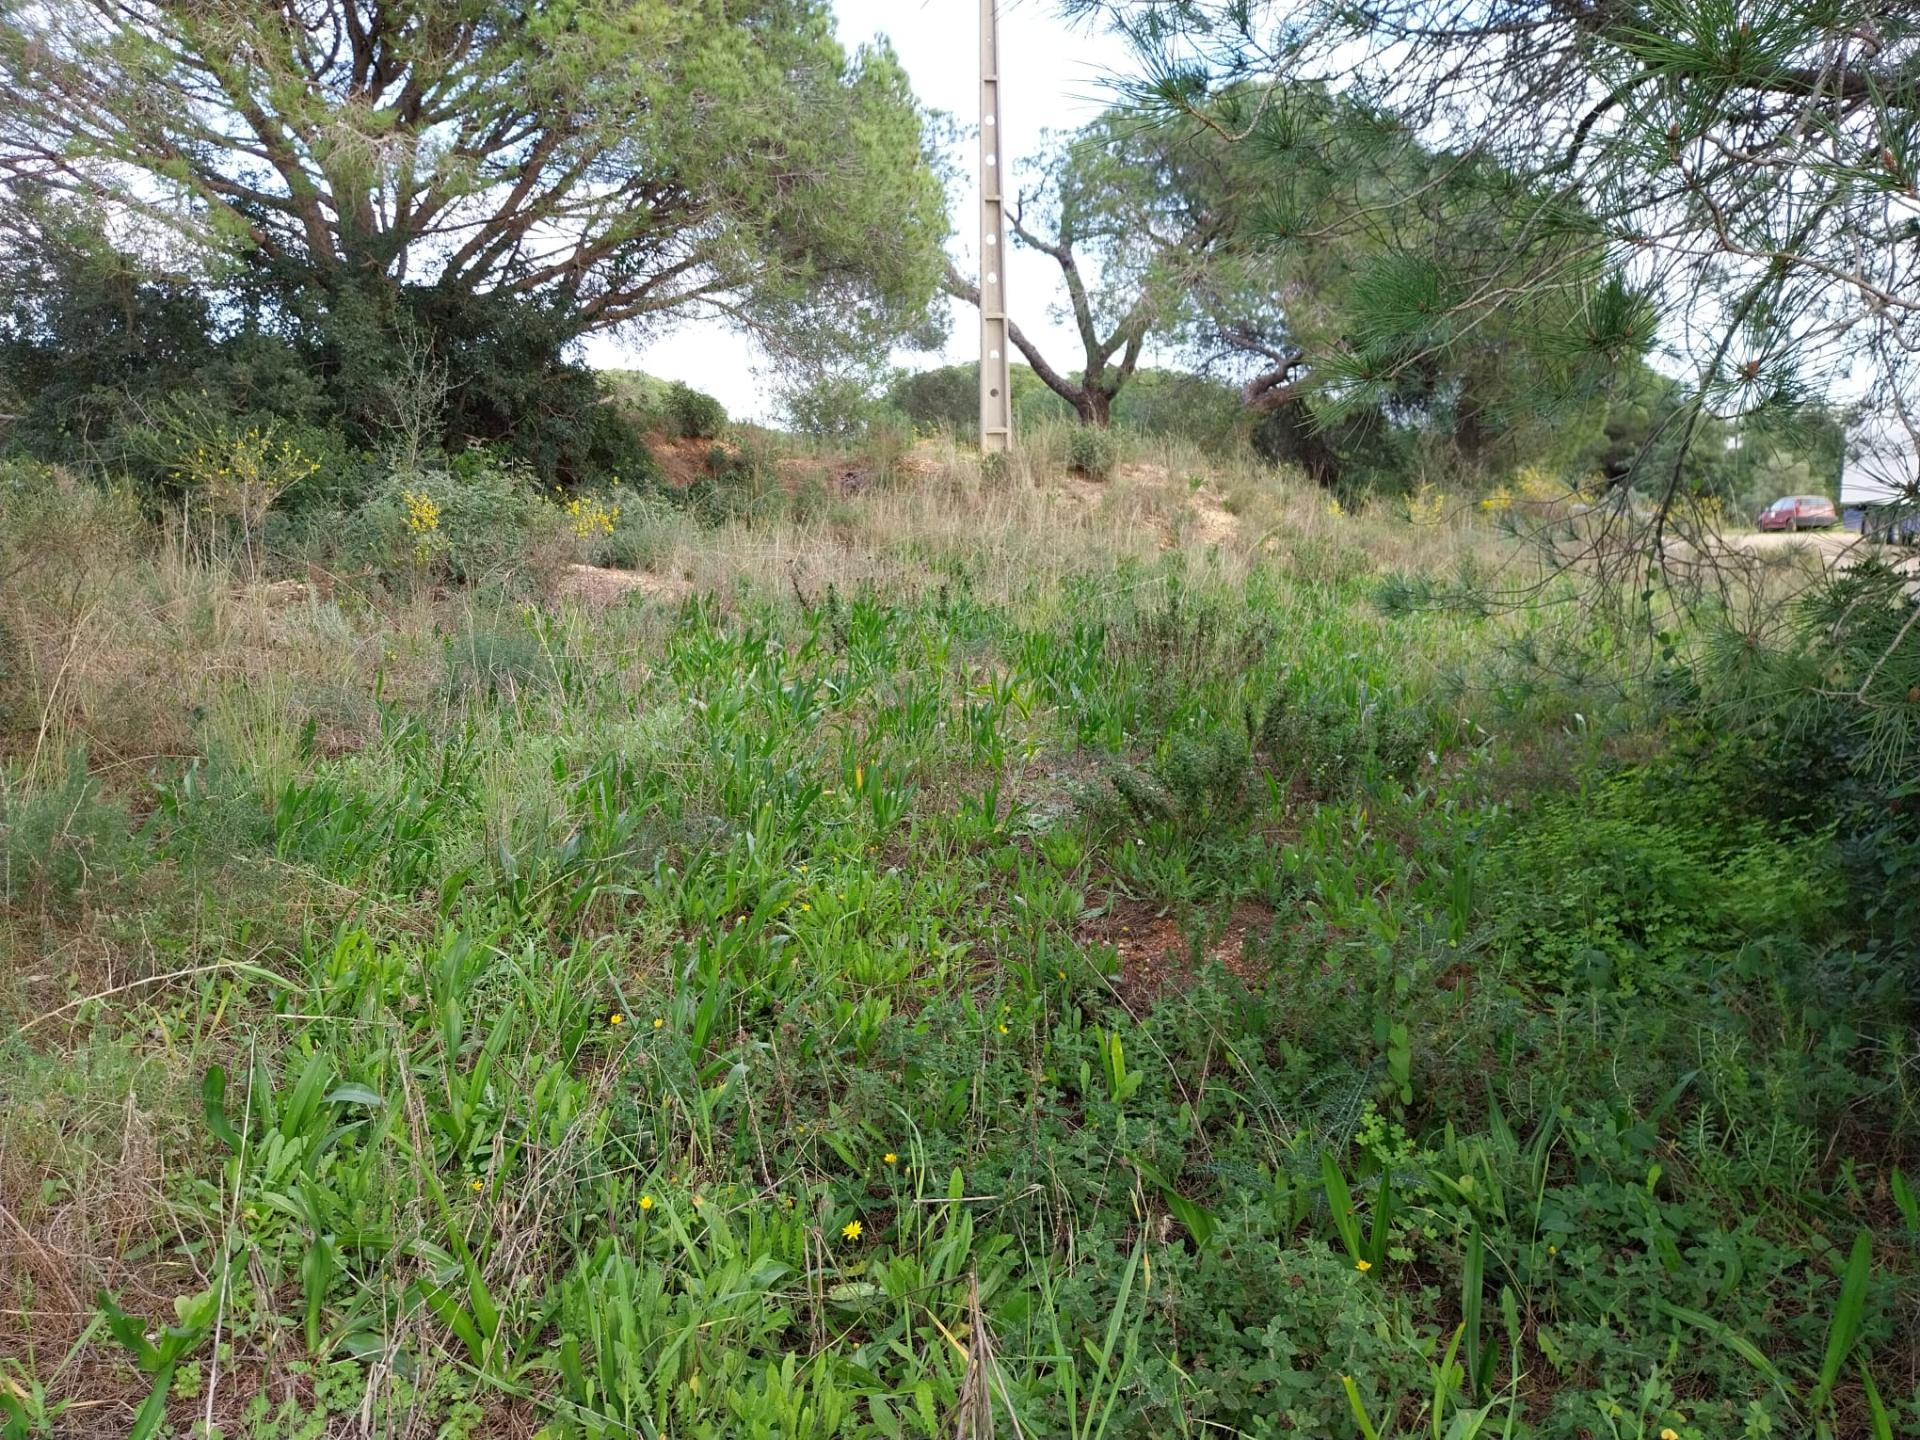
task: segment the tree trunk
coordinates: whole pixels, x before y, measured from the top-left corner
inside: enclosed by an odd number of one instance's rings
[[[1080,398],[1075,403],[1075,408],[1083,425],[1100,429],[1110,428],[1113,395],[1103,388],[1095,386],[1083,386],[1080,392]]]
[[[1340,482],[1342,467],[1340,457],[1314,423],[1312,415],[1304,399],[1295,396],[1269,408],[1253,435],[1257,451],[1273,462],[1299,465],[1317,485],[1327,489],[1336,488]]]

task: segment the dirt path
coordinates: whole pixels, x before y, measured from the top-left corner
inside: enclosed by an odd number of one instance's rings
[[[1869,543],[1858,535],[1840,529],[1799,533],[1775,532],[1730,533],[1722,537],[1730,549],[1754,554],[1803,555],[1817,557],[1827,569],[1849,567],[1871,557],[1880,558],[1912,578],[1911,590],[1920,595],[1920,547]]]

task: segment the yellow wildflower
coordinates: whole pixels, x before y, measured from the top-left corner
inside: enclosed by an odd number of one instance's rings
[[[653,1208],[654,1203],[650,1196],[644,1195],[639,1199],[639,1208],[643,1211],[647,1211]]]
[[[472,1182],[472,1188],[476,1193],[482,1191],[484,1187],[482,1180],[477,1179]]]
[[[653,1022],[653,1028],[658,1029],[664,1027],[664,1021],[662,1018],[656,1017]]]
[[[624,1023],[624,1018],[622,1014],[616,1012],[611,1015],[609,1019],[610,1025],[617,1027]]]
[[[1356,1267],[1360,1272],[1364,1273],[1369,1271],[1373,1268],[1371,1262],[1363,1259],[1358,1261]]]
[[[856,1219],[845,1226],[842,1231],[843,1237],[849,1240],[859,1240],[863,1232],[862,1222]]]
[[[891,1166],[897,1164],[898,1156],[893,1152],[889,1152],[884,1155],[883,1160],[885,1164]]]
[[[1659,1440],[1680,1440],[1678,1433],[1673,1429],[1669,1427],[1661,1429]]]

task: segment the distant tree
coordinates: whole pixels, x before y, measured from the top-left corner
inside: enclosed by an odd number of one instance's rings
[[[728,317],[778,349],[867,348],[927,327],[946,227],[942,187],[922,155],[922,123],[901,68],[884,48],[845,55],[824,0],[233,0],[69,0],[56,5],[6,4],[0,31],[0,172],[46,196],[80,197],[110,218],[116,235],[143,233],[192,258],[221,325],[252,323],[291,338],[363,422],[378,418],[410,334],[424,331],[451,370],[449,427],[492,436],[532,410],[570,343],[596,331],[703,310]]]
[[[1462,334],[1537,331],[1542,309],[1569,346],[1626,351],[1644,347],[1647,298],[1660,302],[1664,368],[1686,376],[1686,402],[1647,450],[1665,455],[1651,535],[1657,538],[1684,492],[1685,456],[1712,421],[1794,409],[1846,371],[1873,384],[1878,405],[1920,422],[1920,248],[1912,244],[1920,137],[1920,17],[1879,0],[1745,7],[1714,0],[1608,0],[1572,6],[1550,0],[1066,0],[1070,11],[1103,14],[1133,39],[1142,70],[1126,88],[1144,116],[1200,122],[1248,152],[1247,172],[1283,215],[1300,167],[1275,161],[1293,98],[1318,91],[1359,96],[1402,136],[1444,146],[1450,158],[1433,178],[1505,177],[1504,221],[1494,227],[1433,211],[1433,187],[1380,196],[1373,210],[1383,228],[1445,219],[1439,239],[1508,253],[1479,283],[1430,285],[1415,270],[1360,297],[1365,331],[1394,335],[1392,375],[1416,371]],[[1590,309],[1564,306],[1567,278],[1581,269],[1623,273],[1627,282]],[[1409,301],[1426,303],[1410,326]]]
[[[1391,117],[1315,86],[1283,93],[1242,88],[1220,94],[1207,114],[1112,112],[1051,147],[1039,165],[1041,183],[1016,212],[1015,239],[1057,261],[1083,354],[1079,371],[1062,375],[1018,329],[1011,337],[1040,375],[1089,424],[1106,425],[1149,340],[1239,384],[1262,448],[1334,486],[1351,465],[1391,451],[1390,434],[1420,430],[1443,437],[1456,462],[1476,471],[1542,429],[1542,417],[1574,396],[1603,388],[1618,360],[1642,352],[1653,337],[1642,303],[1605,275],[1574,214],[1543,226],[1524,188],[1496,164],[1433,150]],[[1546,266],[1557,283],[1534,288],[1527,303],[1465,325],[1454,313],[1458,298],[1509,286]],[[949,288],[971,300],[976,292],[955,274]]]
[[[1077,132],[1057,137],[1032,167],[1037,181],[1022,193],[1009,225],[1016,242],[1051,259],[1060,270],[1067,309],[1081,349],[1079,369],[1070,373],[1055,367],[1017,324],[1009,324],[1009,336],[1043,382],[1070,406],[1083,424],[1104,428],[1112,422],[1114,401],[1136,373],[1150,337],[1178,322],[1192,275],[1229,235],[1226,214],[1169,203],[1168,173],[1189,158],[1167,132],[1115,112],[1101,117]],[[946,281],[950,293],[978,306],[979,289],[949,264]]]
[[[1515,259],[1504,283],[1435,288],[1414,272],[1363,297],[1367,327],[1405,336],[1392,365],[1401,374],[1464,332],[1531,325],[1537,306],[1555,313],[1571,265],[1624,274],[1560,332],[1568,345],[1601,352],[1637,349],[1649,317],[1661,326],[1653,364],[1678,382],[1678,404],[1656,404],[1607,505],[1580,508],[1578,524],[1539,526],[1532,535],[1553,576],[1578,571],[1585,600],[1631,622],[1649,667],[1672,663],[1676,614],[1713,626],[1724,717],[1743,699],[1759,714],[1801,710],[1789,733],[1847,733],[1862,775],[1911,788],[1920,741],[1920,630],[1897,574],[1874,566],[1820,583],[1813,603],[1798,606],[1795,645],[1768,651],[1783,622],[1781,587],[1756,556],[1716,543],[1727,472],[1716,455],[1844,390],[1912,436],[1920,429],[1920,11],[1882,0],[1747,4],[1716,0],[1064,0],[1069,11],[1106,16],[1133,41],[1141,66],[1129,93],[1146,117],[1188,119],[1257,154],[1275,101],[1314,88],[1363,97],[1407,133],[1512,178],[1513,203],[1500,239]],[[1417,213],[1426,195],[1406,192],[1386,213]],[[1518,587],[1521,604],[1538,594],[1532,577]],[[1530,249],[1541,235],[1561,242],[1540,255]]]

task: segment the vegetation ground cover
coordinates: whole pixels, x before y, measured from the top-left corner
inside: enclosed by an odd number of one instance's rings
[[[108,492],[20,464],[0,489],[3,864],[0,1407],[7,1435],[1091,1436],[1718,1436],[1920,1434],[1920,1215],[1913,1196],[1914,802],[1838,760],[1809,776],[1789,741],[1727,718],[1704,637],[1677,636],[1659,675],[1634,673],[1600,615],[1550,585],[1518,614],[1396,607],[1391,597],[1513,555],[1488,513],[1346,512],[1281,474],[1139,441],[1106,484],[1065,472],[1066,437],[1041,434],[1014,475],[936,445],[870,458],[723,451],[699,492],[549,498],[478,468],[404,477],[359,530],[276,530],[276,575],[255,574],[246,547],[144,522]],[[569,567],[612,551],[671,585],[568,600]],[[1857,574],[1838,604],[1889,603]]]

